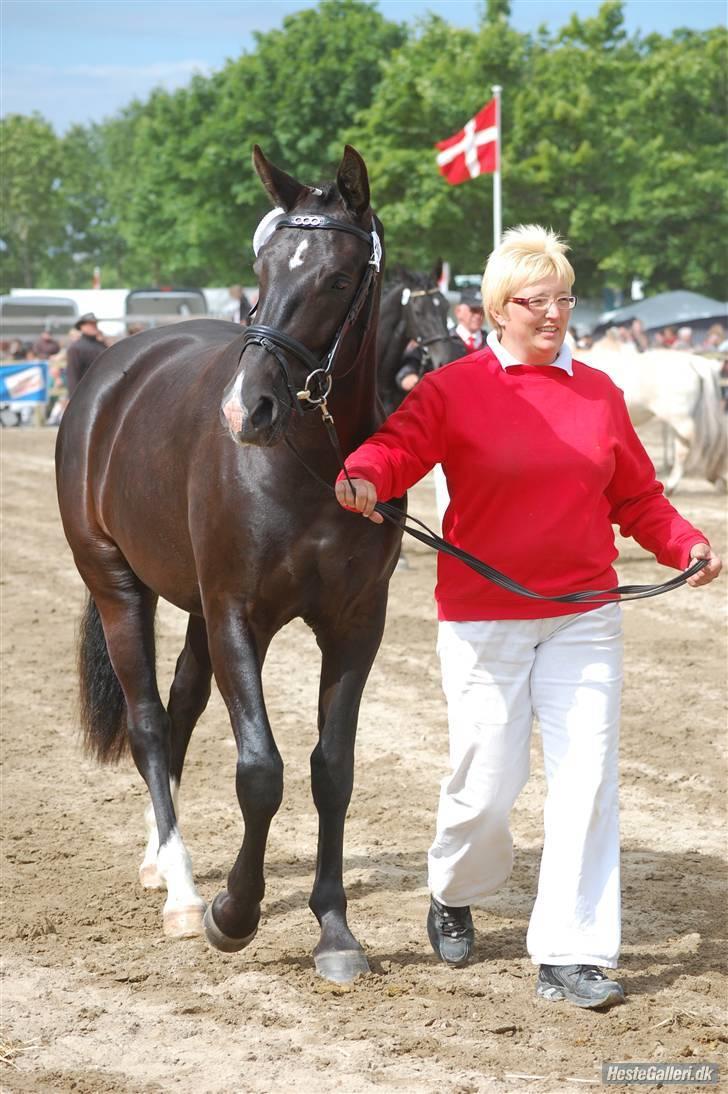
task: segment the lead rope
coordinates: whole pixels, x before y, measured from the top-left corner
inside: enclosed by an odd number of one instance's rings
[[[605,590],[584,590],[556,596],[543,595],[520,584],[488,564],[457,547],[438,535],[420,520],[405,513],[388,503],[378,502],[374,508],[386,521],[400,527],[402,531],[429,547],[457,559],[488,580],[505,590],[527,598],[546,602],[600,604],[644,599],[663,594],[683,586],[691,576],[701,571],[707,564],[707,560],[696,560],[692,565],[666,582],[656,585],[624,585]],[[323,398],[320,408],[324,425],[346,480],[355,497],[356,491],[345,465],[343,454],[333,419]],[[335,489],[307,464],[287,435],[284,442],[309,474],[328,490],[335,494]],[[419,528],[412,527],[409,522],[416,524]]]

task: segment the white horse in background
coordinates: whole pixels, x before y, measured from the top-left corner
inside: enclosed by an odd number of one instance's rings
[[[589,350],[576,350],[575,358],[606,373],[623,391],[631,420],[637,428],[654,417],[667,425],[674,436],[674,461],[665,483],[665,492],[670,495],[687,471],[699,474],[725,492],[728,472],[728,437],[719,381],[721,362],[695,354],[670,350],[656,349],[639,353],[609,333]]]

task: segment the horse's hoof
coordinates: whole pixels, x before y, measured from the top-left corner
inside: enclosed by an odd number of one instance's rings
[[[183,908],[171,910],[163,913],[164,935],[169,938],[182,939],[198,937],[204,935],[203,916],[205,910],[204,906],[193,905]]]
[[[209,944],[218,950],[225,953],[235,953],[247,947],[257,935],[258,926],[248,935],[239,939],[233,939],[223,933],[218,927],[214,920],[212,912],[212,904],[206,910],[203,921],[205,935]]]
[[[336,983],[349,983],[357,977],[370,971],[369,965],[363,950],[348,950],[346,951],[332,951],[314,954],[314,960],[317,973],[322,977]]]
[[[164,881],[155,863],[143,863],[139,869],[139,879],[143,888],[148,889],[159,889],[164,887]]]

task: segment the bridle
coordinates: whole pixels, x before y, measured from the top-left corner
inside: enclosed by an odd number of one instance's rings
[[[376,229],[370,232],[341,220],[322,214],[297,214],[279,217],[275,222],[274,231],[289,228],[308,230],[334,230],[348,233],[366,242],[370,250],[370,256],[348,311],[337,331],[324,358],[320,359],[300,341],[283,331],[265,324],[251,324],[245,329],[238,367],[245,351],[250,345],[259,345],[275,359],[281,368],[292,406],[299,415],[303,415],[305,402],[311,408],[319,408],[325,421],[330,418],[327,407],[327,400],[333,386],[333,371],[338,352],[346,336],[356,322],[367,300],[368,310],[364,332],[365,336],[371,322],[373,295],[371,290],[380,271],[382,252]],[[290,353],[305,365],[309,371],[302,389],[296,391],[292,385],[286,353]]]
[[[402,290],[401,299],[401,304],[406,316],[407,326],[407,332],[410,337],[422,350],[422,372],[426,370],[427,363],[431,363],[430,347],[440,342],[453,341],[458,337],[449,332],[428,338],[424,338],[416,333],[414,317],[410,307],[412,300],[428,296],[432,297],[442,295],[440,289],[436,287],[428,289],[411,289],[406,287]]]

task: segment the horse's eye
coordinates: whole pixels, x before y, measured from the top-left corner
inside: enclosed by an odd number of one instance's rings
[[[349,285],[349,279],[345,277],[336,277],[333,282],[333,288],[337,290],[342,290],[346,289]]]

